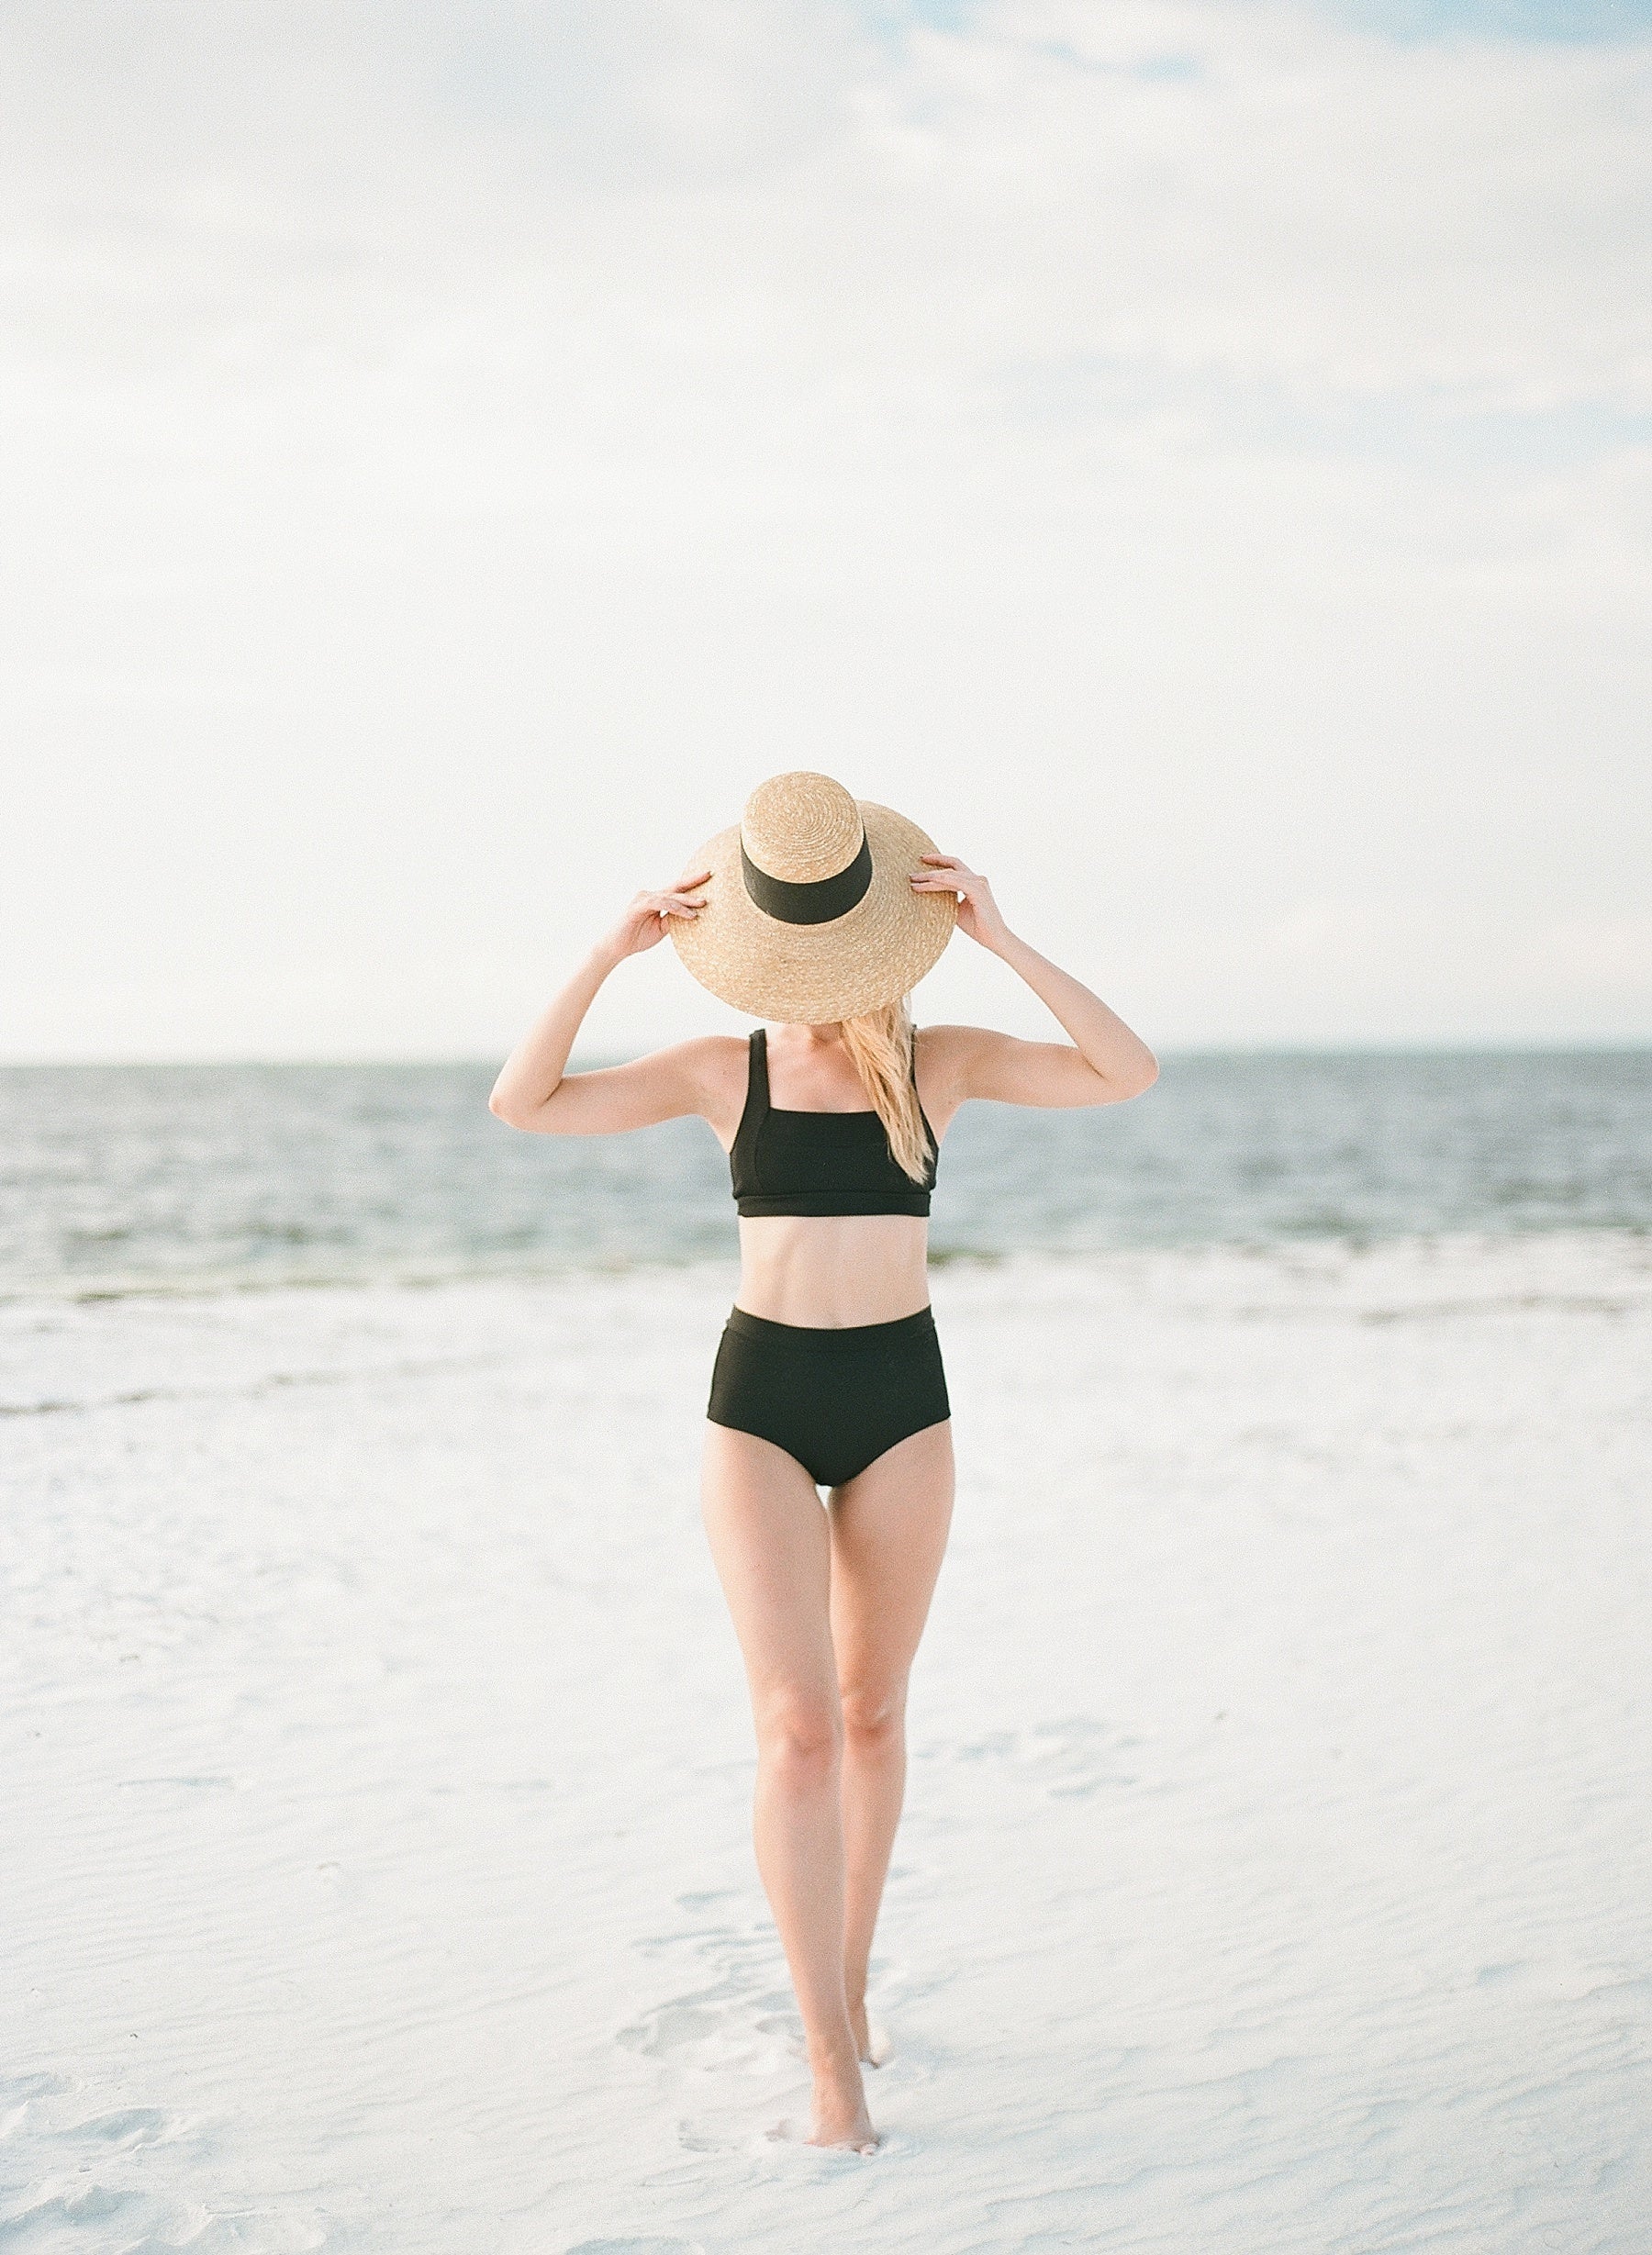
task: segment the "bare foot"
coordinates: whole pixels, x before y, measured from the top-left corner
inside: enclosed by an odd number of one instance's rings
[[[849,2021],[862,2067],[882,2068],[893,2054],[888,2031],[882,2027],[873,2032],[868,2018],[865,1999],[848,2004]]]
[[[811,2127],[809,2143],[820,2147],[849,2148],[865,2154],[875,2150],[878,2142],[865,2104],[857,2060],[832,2060],[814,2069]]]

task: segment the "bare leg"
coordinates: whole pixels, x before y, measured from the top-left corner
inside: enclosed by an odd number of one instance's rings
[[[840,1781],[842,1720],[829,1613],[832,1546],[826,1513],[809,1477],[791,1457],[757,1437],[709,1424],[704,1459],[703,1511],[713,1556],[746,1664],[759,1753],[753,1829],[759,1870],[778,1927],[801,2013],[814,2087],[812,2142],[870,2149],[876,2141],[866,2109],[844,1987],[844,1865]]]
[[[843,1725],[843,1814],[846,1865],[843,1948],[846,1998],[860,2059],[869,2057],[865,1995],[874,1932],[903,1798],[906,1769],[905,1709],[908,1679],[943,1556],[953,1504],[954,1469],[950,1422],[910,1436],[832,1495],[831,1614]]]

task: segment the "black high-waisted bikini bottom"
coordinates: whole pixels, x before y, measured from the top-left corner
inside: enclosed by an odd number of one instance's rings
[[[949,1417],[950,1408],[933,1313],[928,1307],[895,1322],[839,1329],[784,1325],[734,1308],[728,1321],[714,1366],[708,1415],[710,1422],[767,1440],[795,1457],[818,1486],[833,1487],[850,1480],[900,1441]]]

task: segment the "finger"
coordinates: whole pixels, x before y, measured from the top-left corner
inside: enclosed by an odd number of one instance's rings
[[[959,867],[964,865],[958,857],[935,854],[926,854],[920,856],[920,861],[932,865]]]
[[[680,892],[701,886],[709,882],[713,873],[709,869],[698,873],[686,874],[679,880],[677,886],[670,889]]]

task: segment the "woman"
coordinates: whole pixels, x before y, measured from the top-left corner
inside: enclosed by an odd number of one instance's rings
[[[747,1668],[758,1746],[754,1845],[800,2006],[813,2084],[812,2143],[869,2150],[876,2144],[863,2090],[868,1955],[903,1796],[905,1689],[945,1546],[954,1489],[949,1406],[927,1288],[927,1216],[940,1144],[961,1105],[974,1098],[1046,1108],[1099,1105],[1140,1094],[1157,1076],[1153,1055],[1104,1002],[1007,929],[986,878],[934,848],[916,826],[816,774],[788,774],[765,784],[674,888],[640,894],[506,1063],[490,1100],[495,1114],[521,1130],[581,1135],[621,1132],[694,1113],[708,1120],[730,1156],[741,1223],[742,1282],[714,1368],[702,1477],[705,1523]],[[564,1068],[584,1017],[610,971],[669,933],[700,983],[775,1030],[689,1041],[634,1062],[569,1077]],[[969,1025],[912,1029],[907,997],[942,954],[955,924],[1018,972],[1071,1038],[1032,1044]]]

